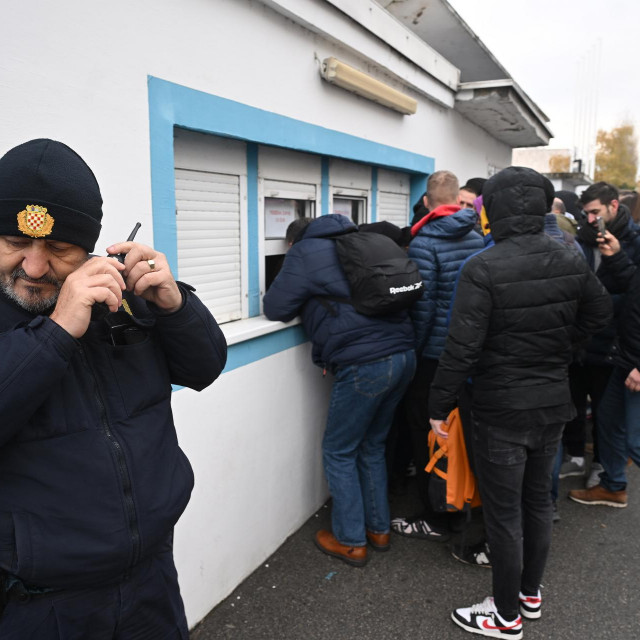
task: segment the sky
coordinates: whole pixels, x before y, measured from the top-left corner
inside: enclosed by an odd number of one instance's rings
[[[582,131],[614,128],[626,120],[635,124],[636,134],[640,133],[640,2],[636,0],[447,0],[520,86],[550,119],[548,125],[555,136],[548,146],[555,148],[570,148],[586,136],[575,129],[576,122],[593,122],[596,126],[584,127]]]

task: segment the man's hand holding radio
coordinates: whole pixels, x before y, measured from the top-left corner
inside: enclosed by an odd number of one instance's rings
[[[86,331],[90,322],[93,305],[97,303],[105,303],[111,312],[117,311],[122,302],[122,291],[126,286],[121,272],[125,269],[124,265],[110,258],[104,257],[95,257],[84,262],[74,271],[67,276],[60,290],[55,308],[49,317],[75,338],[80,338]]]
[[[143,244],[128,241],[112,245],[106,250],[110,254],[125,254],[123,277],[126,284],[126,289],[154,304],[168,314],[178,310],[182,305],[182,295],[171,272],[165,255]]]

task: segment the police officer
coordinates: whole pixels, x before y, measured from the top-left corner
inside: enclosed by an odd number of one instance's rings
[[[148,246],[131,241],[109,246],[109,254],[122,254],[122,263],[112,258],[90,256],[101,229],[102,199],[94,174],[78,154],[60,142],[40,138],[17,146],[0,159],[0,437],[0,567],[5,608],[0,623],[0,637],[4,640],[89,638],[96,640],[189,637],[172,554],[172,529],[187,504],[193,484],[193,471],[178,445],[170,407],[172,382],[200,390],[215,381],[226,361],[226,342],[213,317],[188,286],[174,280],[164,255]]]

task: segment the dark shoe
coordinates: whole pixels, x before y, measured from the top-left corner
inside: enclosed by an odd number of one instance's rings
[[[455,546],[452,550],[452,556],[459,561],[468,565],[492,569],[489,547],[488,543],[484,541],[468,547],[459,547]]]
[[[421,518],[396,518],[391,521],[391,529],[402,536],[430,540],[440,542],[444,542],[449,539],[450,534],[445,532],[439,531],[430,526],[427,521]]]
[[[560,468],[559,477],[561,479],[574,476],[585,476],[585,462],[584,457],[576,457],[566,456]]]
[[[351,565],[361,567],[367,563],[367,551],[366,546],[358,547],[352,547],[344,545],[338,542],[334,535],[330,532],[325,530],[319,530],[314,537],[314,542],[319,549],[326,554],[338,558]]]
[[[609,491],[600,484],[591,488],[582,490],[573,490],[569,492],[569,498],[582,504],[591,505],[602,505],[619,508],[623,508],[627,507],[627,494],[626,490],[614,491]]]
[[[366,537],[369,543],[374,550],[384,552],[390,549],[390,533],[381,534],[373,533],[369,531],[366,531]]]
[[[552,507],[553,511],[552,516],[552,522],[555,523],[560,521],[561,517],[558,510],[557,501],[553,499],[552,503]]]
[[[461,512],[455,512],[448,515],[448,523],[450,531],[454,533],[460,533],[464,531],[468,525],[468,520],[467,513]]]

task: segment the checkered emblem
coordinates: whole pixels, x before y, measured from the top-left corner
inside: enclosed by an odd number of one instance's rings
[[[26,209],[20,212],[17,216],[19,230],[24,234],[31,237],[38,238],[48,236],[52,231],[55,220],[51,215],[47,213],[47,208],[37,205],[27,205]]]

